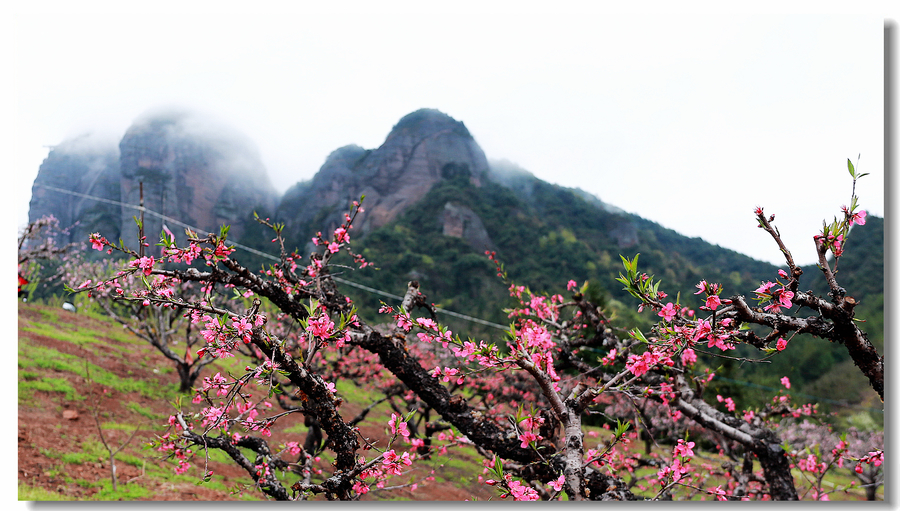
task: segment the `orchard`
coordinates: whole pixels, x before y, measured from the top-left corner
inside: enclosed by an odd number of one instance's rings
[[[472,447],[485,458],[479,481],[505,500],[823,500],[847,488],[825,483],[827,473],[849,469],[872,496],[883,481],[883,436],[862,435],[853,430],[836,432],[815,418],[817,407],[793,400],[788,377],[766,407],[740,410],[731,397],[705,392],[715,373],[698,363],[698,352],[729,358],[738,344],[752,346],[763,359],[789,351],[794,334],[807,334],[842,345],[883,401],[884,361],[854,320],[855,299],[840,284],[836,269],[844,251],[853,250],[851,226],[865,223],[866,211],[859,208],[854,186],[862,175],[847,161],[854,187],[848,207],[809,239],[822,275],[804,275],[780,237],[773,217],[759,207],[752,213],[758,226],[784,254],[784,268],[753,290],[726,290],[720,283],[700,281],[693,290],[671,290],[641,270],[639,254],[623,256],[619,282],[633,298],[635,308],[656,321],[650,330],[619,330],[586,294],[586,283],[561,282],[557,293],[540,293],[510,279],[495,252],[486,253],[518,305],[509,310],[510,329],[499,339],[464,339],[437,321],[435,309],[417,282],[409,282],[402,302],[381,304],[379,322],[365,322],[334,276],[375,264],[353,250],[354,222],[364,207],[363,198],[350,204],[341,227],[311,239],[317,250],[307,256],[285,250],[284,226],[258,217],[280,251],[280,260],[261,271],[244,266],[229,243],[227,227],[205,235],[188,230],[180,243],[171,232],[162,232],[158,249],[152,249],[141,227],[137,249],[91,234],[92,249],[125,255],[125,262],[81,263],[67,266],[73,292],[88,293],[112,316],[159,349],[177,367],[182,389],[190,393],[152,446],[157,455],[170,461],[174,471],[208,481],[217,476],[207,468],[210,452],[219,450],[246,472],[250,487],[275,500],[358,500],[377,488],[429,484],[409,479],[415,465],[463,444]],[[343,416],[337,384],[344,379],[406,404],[383,425],[384,436],[376,440],[363,434],[358,425],[366,416]],[[273,443],[270,433],[301,418],[310,429],[304,442]],[[200,373],[211,361],[234,357],[243,371]],[[801,288],[803,280],[823,278],[828,283],[828,295],[818,296]],[[714,464],[698,454],[701,443],[715,448],[731,461]],[[695,310],[679,304],[679,291],[696,293],[704,305]],[[176,352],[167,340],[178,330],[188,350]],[[648,456],[640,437],[665,450],[665,456]],[[325,470],[315,468],[314,461],[327,452],[333,463]],[[586,423],[603,425],[602,433],[586,434]]]

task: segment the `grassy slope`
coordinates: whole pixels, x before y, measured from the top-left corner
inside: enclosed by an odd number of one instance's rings
[[[54,307],[30,304],[19,304],[18,381],[19,449],[19,500],[260,500],[265,496],[251,489],[238,496],[229,492],[236,485],[251,482],[248,476],[215,452],[210,467],[216,474],[211,483],[195,486],[203,462],[201,456],[192,463],[194,467],[185,475],[174,475],[172,464],[155,460],[156,451],[142,449],[142,444],[164,431],[165,419],[173,410],[169,404],[178,397],[176,377],[161,355],[105,317],[70,313]],[[405,489],[370,493],[365,500],[407,500],[489,498],[492,490],[476,482],[481,469],[480,458],[473,449],[453,448],[448,455],[423,464],[413,476],[421,483],[415,493]],[[119,491],[112,490],[106,453],[90,412],[93,393],[101,396],[101,422],[105,437],[118,447],[138,427],[139,433],[116,458],[119,477]],[[339,382],[338,391],[346,400],[341,412],[351,418],[371,399],[372,392],[359,390],[348,382]],[[392,413],[385,403],[371,411],[360,429],[371,438],[376,438]],[[272,446],[290,440],[302,442],[307,430],[301,420],[286,424],[269,441]],[[317,468],[326,469],[331,459],[326,450]],[[77,420],[66,420],[62,414],[69,409],[78,412]],[[205,375],[230,369],[221,365],[208,367]],[[422,482],[432,469],[435,481]]]
[[[171,464],[157,460],[153,451],[140,448],[154,435],[163,433],[165,419],[172,410],[168,403],[178,396],[175,376],[163,357],[104,317],[69,313],[54,307],[19,303],[18,381],[19,453],[18,499],[30,500],[261,500],[262,494],[251,489],[235,495],[231,490],[251,480],[219,454],[213,453],[209,466],[216,474],[210,483],[195,485],[203,457],[194,461],[192,470],[184,475],[174,475]],[[455,500],[492,498],[493,491],[476,480],[481,471],[480,457],[470,448],[454,447],[449,454],[422,464],[414,476],[421,486],[413,493],[407,488],[368,494],[366,500]],[[119,488],[114,492],[110,480],[107,454],[100,441],[97,428],[90,414],[92,395],[100,395],[100,420],[105,437],[115,446],[121,445],[137,427],[141,431],[117,456]],[[338,382],[338,393],[347,400],[341,411],[350,417],[371,400],[371,391],[360,390],[348,382]],[[374,439],[389,417],[390,409],[384,404],[374,409],[361,426],[364,434]],[[270,440],[270,446],[287,440],[302,441],[306,431],[301,421],[285,427]],[[585,446],[592,447],[608,433],[598,428],[589,428]],[[723,460],[716,455],[698,452],[698,456],[717,465]],[[669,447],[655,446],[653,456],[670,456]],[[65,410],[79,413],[76,421],[63,418]],[[330,459],[326,452],[319,467],[325,468]],[[432,473],[435,478],[431,483],[422,480]],[[848,498],[843,493],[835,493],[832,498]],[[834,482],[847,484],[843,475]],[[653,495],[653,488],[638,493]]]

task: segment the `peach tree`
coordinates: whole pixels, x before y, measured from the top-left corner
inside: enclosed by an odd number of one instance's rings
[[[704,304],[695,311],[670,298],[659,280],[639,270],[639,255],[624,257],[619,282],[657,322],[648,330],[619,331],[585,295],[585,286],[571,280],[555,294],[539,293],[511,281],[493,252],[488,254],[518,305],[509,311],[510,327],[502,339],[463,339],[438,322],[434,308],[416,282],[409,282],[402,302],[382,304],[378,324],[362,320],[334,274],[371,265],[351,247],[351,233],[363,200],[352,203],[341,227],[311,239],[318,250],[305,257],[285,249],[282,225],[258,218],[280,249],[279,261],[258,272],[242,265],[227,237],[227,229],[203,235],[187,230],[184,243],[163,232],[158,258],[92,234],[93,248],[126,254],[128,263],[109,279],[81,283],[80,292],[103,293],[132,277],[143,285],[111,296],[139,307],[177,310],[202,339],[195,358],[239,359],[241,370],[207,376],[194,390],[193,398],[168,419],[168,429],[153,445],[183,473],[195,467],[201,479],[210,480],[209,451],[221,450],[248,474],[254,488],[277,500],[307,499],[318,495],[330,500],[356,500],[375,490],[419,485],[410,478],[416,466],[465,444],[484,456],[483,483],[495,488],[499,498],[518,500],[612,500],[716,498],[722,500],[825,500],[835,488],[823,486],[821,476],[844,465],[877,466],[884,460],[881,447],[850,449],[844,439],[832,446],[831,457],[802,458],[780,434],[779,422],[815,414],[815,406],[794,403],[786,392],[761,409],[738,410],[732,398],[704,392],[715,375],[697,363],[699,351],[725,358],[739,343],[751,346],[767,357],[789,349],[793,334],[804,333],[842,344],[883,400],[884,360],[853,321],[856,302],[837,282],[836,267],[847,245],[852,225],[865,223],[865,211],[858,209],[855,185],[860,175],[848,160],[854,187],[849,207],[812,238],[821,270],[830,288],[826,297],[800,290],[802,271],[781,239],[773,217],[756,208],[755,220],[784,254],[786,268],[747,294],[730,294],[719,284],[702,281],[695,287]],[[338,385],[344,379],[379,390],[382,396],[352,417],[344,415]],[[310,429],[305,442],[272,443],[271,434],[299,416]],[[383,401],[394,411],[377,438],[361,430],[368,411]],[[636,448],[638,427],[667,442],[666,456],[651,455]],[[732,462],[712,465],[694,453],[700,438],[711,439]],[[604,418],[603,434],[585,430],[587,417]],[[201,290],[197,295],[182,292],[187,282]]]

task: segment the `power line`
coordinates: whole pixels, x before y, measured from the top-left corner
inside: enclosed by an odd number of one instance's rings
[[[36,183],[34,186],[41,187],[58,192],[95,200],[102,202],[133,209],[155,216],[167,222],[198,232],[204,232],[204,230],[144,207],[113,200]],[[435,311],[454,317],[506,331],[510,327],[435,306]],[[375,294],[402,301],[403,297],[354,282],[333,275],[335,281]],[[241,244],[233,240],[229,240],[229,244],[251,253],[278,262],[280,258]]]
[[[35,183],[35,186],[46,188],[55,191],[141,211],[164,220],[197,232],[203,232],[204,230],[190,225],[147,208],[100,197],[90,195],[41,184]],[[492,327],[506,332],[510,327],[435,306],[435,311],[467,321]],[[333,280],[374,294],[402,301],[403,297],[332,275]],[[280,258],[252,248],[231,240],[230,244],[246,251],[274,261],[279,262]],[[744,386],[757,388],[772,391],[778,391],[779,389],[744,381],[734,380],[716,375],[716,379],[731,382]],[[795,394],[846,407],[852,406],[847,403],[817,396],[801,393]],[[862,408],[884,414],[883,410],[870,407],[862,407]]]

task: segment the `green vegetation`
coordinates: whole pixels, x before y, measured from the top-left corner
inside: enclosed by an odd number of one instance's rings
[[[27,404],[35,391],[55,392],[62,393],[67,401],[84,400],[85,396],[79,395],[67,380],[63,378],[46,377],[29,381],[20,379],[18,383],[18,399],[20,404]]]
[[[630,214],[609,212],[571,190],[535,180],[513,190],[489,181],[476,188],[468,180],[453,178],[436,185],[421,202],[393,222],[354,240],[355,249],[380,268],[341,275],[367,286],[401,295],[408,280],[418,280],[430,300],[439,306],[502,324],[509,322],[503,308],[513,305],[506,286],[482,251],[463,239],[445,235],[439,218],[447,203],[469,208],[478,215],[511,279],[538,292],[563,293],[568,279],[589,283],[586,295],[610,314],[616,327],[645,329],[657,319],[653,313],[637,314],[635,301],[614,281],[621,269],[620,253],[629,257],[640,252],[641,270],[662,280],[661,289],[673,294],[667,299],[695,307],[694,285],[702,279],[725,284],[724,296],[740,293],[751,294],[761,281],[775,279],[776,267],[677,233]],[[718,374],[708,392],[732,397],[740,408],[762,406],[781,388],[780,377],[790,377],[794,402],[820,401],[820,410],[840,412],[839,423],[869,431],[883,428],[883,413],[860,406],[874,394],[842,346],[803,335],[790,340],[789,349],[765,359],[758,351],[744,347],[730,353],[735,359],[701,357],[702,362]],[[19,331],[61,341],[100,357],[127,358],[133,367],[123,377],[92,363],[87,365],[94,383],[122,393],[134,393],[155,401],[168,401],[177,395],[177,383],[162,385],[138,377],[139,368],[157,368],[164,375],[173,369],[140,341],[88,307],[88,316],[110,328],[70,328],[59,309],[38,307],[40,321],[27,322]],[[869,217],[866,225],[852,229],[847,254],[841,261],[838,279],[859,302],[857,316],[879,351],[884,348],[883,219]],[[68,401],[84,401],[71,382],[85,373],[85,359],[20,337],[18,346],[19,406],[31,406],[36,393],[52,393]],[[88,440],[62,450],[42,453],[61,464],[50,472],[66,472],[65,466],[97,462],[106,453],[96,440]],[[440,459],[442,474],[435,477],[463,488],[474,484],[481,464],[464,457]],[[124,463],[143,468],[150,480],[195,482],[197,478],[173,475],[170,467],[124,453],[116,457]],[[102,500],[147,498],[147,490],[138,485],[124,485],[114,493],[107,481],[78,481],[82,486],[99,489],[92,498]],[[380,397],[379,392],[361,389],[343,380],[336,382],[338,395],[350,403],[365,405]],[[385,320],[376,313],[381,297],[344,288],[354,298],[364,318],[375,323]],[[441,316],[454,332],[479,338],[498,337],[495,329]],[[825,294],[821,273],[815,267],[805,269],[801,288]],[[126,402],[125,409],[158,424],[167,416],[135,402]],[[19,482],[19,498],[49,500],[60,496]],[[370,412],[367,422],[384,426],[391,412],[386,402]],[[230,359],[217,364],[211,371],[243,372],[241,361]],[[308,428],[297,422],[281,431],[303,436]],[[133,424],[107,422],[104,429],[132,430]],[[226,455],[216,450],[209,454],[212,462],[230,463]],[[226,485],[215,479],[207,487],[224,489]],[[243,498],[256,499],[260,495],[249,491]],[[330,463],[332,455],[325,451],[321,458]]]
[[[360,270],[343,277],[380,290],[402,296],[408,280],[418,280],[429,300],[444,308],[504,325],[509,322],[503,309],[513,304],[504,285],[486,256],[463,239],[444,235],[439,218],[447,202],[470,208],[480,217],[509,276],[517,284],[529,286],[535,292],[564,293],[567,280],[589,281],[588,297],[604,309],[617,327],[647,329],[657,318],[651,312],[637,313],[635,302],[615,280],[621,270],[620,254],[630,258],[640,252],[640,270],[662,281],[660,289],[670,293],[669,300],[693,307],[699,306],[694,287],[701,279],[724,284],[723,297],[741,293],[750,297],[761,282],[777,278],[777,267],[693,238],[689,238],[634,215],[610,212],[575,191],[522,175],[509,188],[488,180],[479,188],[462,179],[445,180],[434,187],[423,200],[390,223],[354,241],[356,249],[377,266],[379,270]],[[781,389],[780,378],[787,375],[793,383],[792,392],[804,394],[803,402],[820,400],[822,411],[840,411],[842,405],[821,398],[857,404],[873,393],[862,376],[845,365],[849,359],[845,347],[807,336],[796,336],[786,351],[756,363],[700,355],[701,361],[722,377],[713,382],[712,392],[733,397],[740,407],[762,406],[774,391],[759,392],[758,386]],[[852,228],[847,252],[840,262],[838,280],[861,302],[856,312],[873,343],[882,351],[884,345],[883,280],[883,219],[870,216],[866,225]],[[439,319],[463,337],[496,338],[497,330],[440,314]],[[385,321],[376,311],[384,297],[345,289],[353,295],[362,316],[369,321]],[[824,294],[826,289],[820,270],[806,267],[800,287]],[[731,355],[754,360],[765,358],[757,350],[744,346]],[[847,383],[838,396],[826,387],[837,378]],[[748,230],[753,228],[753,220],[748,212]],[[772,242],[761,236],[761,243]]]
[[[41,368],[70,373],[76,375],[83,375],[85,371],[85,363],[83,358],[57,351],[57,350],[20,341],[19,348],[19,368]],[[137,392],[145,397],[153,399],[161,399],[171,394],[172,390],[140,379],[122,378],[94,364],[88,364],[92,380],[98,384],[122,392]],[[177,390],[177,384],[173,383],[169,386]]]
[[[682,292],[680,302],[694,306],[700,305],[691,293],[694,285],[702,279],[726,283],[732,293],[756,288],[760,279],[774,275],[776,267],[696,239],[689,239],[654,223],[626,213],[609,213],[571,190],[536,180],[520,193],[489,180],[478,188],[465,180],[456,179],[440,182],[417,204],[394,221],[355,241],[356,249],[377,266],[378,270],[361,270],[345,277],[368,286],[401,295],[408,280],[419,280],[425,293],[436,305],[501,324],[508,321],[502,309],[511,305],[507,287],[496,275],[495,267],[482,252],[463,239],[444,235],[439,218],[447,203],[470,208],[481,219],[495,250],[512,280],[537,292],[564,293],[567,280],[589,281],[595,298],[616,318],[613,323],[624,327],[649,326],[651,318],[637,316],[633,301],[614,280],[621,268],[620,254],[641,253],[642,269],[663,279],[663,289]],[[486,327],[444,316],[440,317],[454,332],[479,338],[497,333]],[[381,297],[356,292],[355,299],[364,318],[374,321]]]

